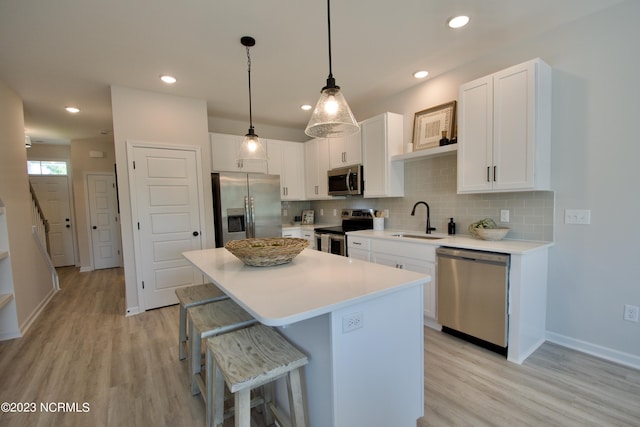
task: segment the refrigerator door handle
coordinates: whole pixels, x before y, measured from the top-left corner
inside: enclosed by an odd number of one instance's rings
[[[250,225],[251,229],[251,237],[255,239],[255,211],[254,198],[250,196],[250,203],[251,223]]]
[[[249,203],[249,199],[248,196],[244,196],[245,208],[245,226],[246,230],[245,234],[247,238],[253,237],[252,235],[252,231],[250,219]]]

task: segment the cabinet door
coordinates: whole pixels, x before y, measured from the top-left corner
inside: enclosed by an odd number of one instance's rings
[[[302,233],[301,237],[309,241],[309,244],[308,248],[311,249],[315,249],[315,238],[314,231],[312,230],[303,229],[301,235]]]
[[[330,168],[332,169],[350,165],[358,164],[362,164],[362,153],[361,132],[355,132],[357,133],[344,137],[332,138],[328,138],[329,143],[330,161]]]
[[[281,200],[305,200],[304,187],[305,178],[304,175],[304,147],[301,143],[273,140],[268,140],[268,153],[269,157],[268,164],[268,173],[274,175],[280,175],[281,196]]]
[[[292,228],[290,229],[283,229],[282,232],[282,237],[295,238],[301,238],[302,236],[301,230],[298,228]]]
[[[328,186],[327,171],[329,168],[329,144],[327,139],[314,139],[304,143],[305,164],[306,192],[306,199],[313,200],[327,199],[331,198],[328,194]]]
[[[491,191],[492,187],[493,117],[493,76],[488,76],[460,86],[459,101],[459,110],[457,168],[458,172],[457,181],[458,193]]]
[[[365,261],[370,262],[370,252],[366,250],[359,249],[353,248],[349,248],[348,253],[349,258],[351,258]]]
[[[267,165],[265,161],[259,160],[245,160],[241,161],[237,160],[237,156],[239,148],[244,138],[243,136],[210,133],[210,138],[212,162],[212,170],[216,172],[220,171],[256,173],[267,173]]]
[[[535,113],[535,66],[533,62],[529,62],[495,73],[493,81],[494,86],[493,95],[494,100],[493,129],[493,166],[495,173],[493,185],[493,190],[506,190],[534,188],[534,123],[536,118]]]
[[[404,162],[391,162],[391,157],[403,153],[403,116],[395,113],[385,113],[361,122],[362,155],[364,179],[365,183],[364,190],[364,197],[404,197]]]

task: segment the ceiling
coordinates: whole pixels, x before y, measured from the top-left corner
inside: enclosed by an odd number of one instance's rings
[[[97,137],[112,130],[110,86],[114,85],[207,100],[208,116],[248,121],[247,56],[239,38],[245,35],[254,36],[257,44],[251,49],[253,110],[254,122],[299,129],[306,127],[310,114],[300,109],[301,104],[315,104],[328,75],[326,2],[322,0],[108,0],[0,0],[0,80],[17,92],[24,104],[26,133],[35,141],[58,142]],[[333,73],[358,119],[358,108],[424,82],[412,78],[413,71],[425,69],[431,73],[428,79],[469,62],[488,52],[549,30],[615,4],[622,0],[388,0],[333,0],[331,10]],[[464,29],[452,30],[445,26],[447,18],[460,14],[470,15],[471,21]],[[173,74],[179,81],[171,86],[160,83],[159,74]],[[77,106],[82,112],[72,116],[63,109],[69,105]]]

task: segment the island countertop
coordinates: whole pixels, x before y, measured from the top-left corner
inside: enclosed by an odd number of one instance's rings
[[[211,280],[216,285],[262,323],[269,326],[283,326],[324,314],[355,304],[395,292],[406,287],[431,282],[431,276],[370,263],[317,251],[306,249],[290,263],[269,267],[254,267],[245,265],[225,248],[216,248],[184,252],[183,256]]]

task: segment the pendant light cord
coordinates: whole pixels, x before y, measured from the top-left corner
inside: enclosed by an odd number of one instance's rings
[[[248,70],[248,79],[249,101],[249,106],[250,126],[250,130],[254,130],[252,123],[252,106],[251,85],[251,66],[250,49],[247,45],[246,50],[247,54]]]
[[[332,64],[331,43],[331,29],[330,8],[330,0],[327,0],[327,11],[328,33],[328,45],[329,67],[329,78],[333,78],[332,73]]]

